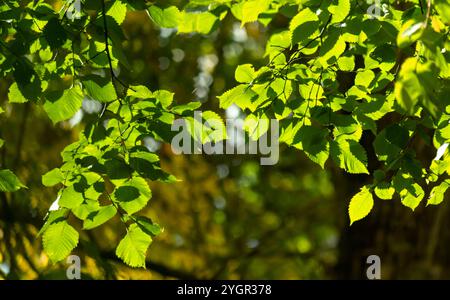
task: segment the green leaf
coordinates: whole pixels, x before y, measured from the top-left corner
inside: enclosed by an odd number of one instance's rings
[[[244,121],[243,128],[248,134],[250,138],[254,141],[256,141],[268,131],[270,125],[270,121],[266,114],[257,115],[251,114],[249,115],[248,115]]]
[[[324,91],[321,85],[317,83],[309,80],[307,84],[300,84],[299,87],[299,92],[303,99],[309,100],[313,100],[320,99],[323,97]]]
[[[310,126],[302,126],[297,132],[295,136],[293,141],[294,147],[304,151],[307,156],[313,161],[320,165],[323,168],[329,156],[329,144],[328,140],[329,132],[327,129]]]
[[[64,28],[61,24],[59,20],[57,18],[53,18],[48,21],[48,22],[43,29],[43,34],[48,43],[52,49],[55,49],[61,47],[66,42],[67,38],[67,34]]]
[[[344,39],[341,33],[337,31],[334,31],[327,36],[324,41],[321,47],[318,60],[323,67],[325,68],[335,63],[339,57],[344,52],[346,48],[346,44]]]
[[[47,254],[53,263],[60,261],[67,257],[71,252],[78,244],[79,235],[77,231],[64,220],[53,224],[49,225],[47,229],[43,235],[43,243],[44,249]]]
[[[93,99],[102,102],[109,102],[113,101],[117,99],[117,95],[114,86],[109,78],[92,75],[88,75],[82,79],[82,84],[86,91],[88,96]]]
[[[59,200],[59,205],[63,207],[71,209],[72,208],[78,207],[79,205],[83,203],[84,198],[82,193],[81,192],[76,190],[75,185],[73,185],[63,189],[61,193],[61,197]]]
[[[179,23],[178,30],[179,33],[189,33],[196,32],[202,34],[209,34],[218,20],[216,16],[211,13],[207,12],[203,12],[197,13],[199,12],[192,13],[183,11],[181,14],[181,18]]]
[[[381,182],[375,187],[374,191],[377,197],[384,200],[388,200],[392,199],[395,190],[391,185],[390,183],[386,182]]]
[[[449,4],[448,0],[434,0],[434,7],[442,19],[444,23],[446,23],[448,26],[450,23],[450,2]]]
[[[83,229],[88,230],[92,229],[101,225],[116,215],[117,211],[117,210],[113,205],[109,205],[107,206],[103,206],[98,210],[90,213],[84,221],[83,224]]]
[[[206,137],[203,142],[216,142],[224,140],[227,138],[226,128],[224,123],[221,117],[216,113],[212,111],[202,111],[203,127],[204,132],[205,130]]]
[[[267,10],[268,10],[271,0],[251,0],[243,3],[242,8],[242,15],[241,26],[245,25],[246,23],[253,22],[257,21],[259,15]]]
[[[46,100],[44,105],[44,109],[47,113],[50,119],[55,123],[71,118],[81,107],[83,98],[81,90],[78,86],[75,86],[69,89],[68,89],[61,93],[60,91],[56,92],[49,92],[46,96]]]
[[[154,97],[153,94],[146,86],[139,85],[137,86],[130,86],[130,87],[127,91],[127,96],[130,96],[142,99],[149,99]]]
[[[362,219],[368,215],[372,209],[374,204],[373,197],[371,192],[367,186],[363,186],[357,194],[353,196],[350,202],[348,211],[350,219],[350,224],[351,226],[354,222]]]
[[[201,102],[195,101],[184,105],[180,105],[172,107],[171,110],[173,113],[181,115],[186,112],[195,110],[201,106]]]
[[[414,211],[417,206],[419,205],[425,194],[424,193],[423,189],[417,183],[413,183],[409,188],[405,189],[400,193],[401,199],[402,204],[410,208]]]
[[[48,216],[45,223],[44,224],[40,230],[37,235],[37,237],[39,237],[47,230],[50,225],[61,221],[66,219],[67,214],[68,210],[64,208],[60,208],[57,210],[53,210],[48,212]]]
[[[226,129],[223,121],[217,113],[210,111],[203,111],[199,116],[189,117],[185,118],[187,129],[190,134],[195,141],[199,143],[204,144],[210,142],[214,142],[221,141],[226,139]]]
[[[165,108],[169,107],[172,103],[173,101],[174,93],[164,90],[158,90],[154,92],[153,95],[161,104],[164,108]]]
[[[15,174],[11,171],[7,169],[2,169],[4,170],[0,170],[0,191],[3,192],[14,192],[20,189],[21,188],[26,188],[26,186],[22,184]]]
[[[159,159],[157,155],[153,153],[146,151],[136,151],[130,153],[130,159],[129,157],[130,166],[143,177],[151,179],[155,177],[159,177],[154,173],[159,169],[158,165]]]
[[[365,149],[355,140],[350,140],[345,139],[337,141],[332,141],[331,143],[330,152],[332,157],[339,166],[340,168],[345,169],[348,173],[357,174],[369,174],[367,167],[367,157]]]
[[[29,101],[22,93],[19,88],[18,84],[15,82],[10,86],[8,94],[8,99],[10,103],[24,103]]]
[[[418,40],[421,36],[423,32],[424,27],[424,23],[423,22],[419,22],[413,19],[408,19],[402,26],[398,34],[397,39],[397,45],[401,48],[405,48],[413,43]]]
[[[115,0],[117,1],[113,1],[113,3],[109,9],[108,9],[106,14],[114,19],[119,25],[122,24],[125,19],[127,11],[127,5],[126,3],[121,1],[122,0]]]
[[[289,120],[284,121],[286,122],[280,124],[281,126],[280,131],[280,138],[279,136],[280,143],[286,143],[287,145],[291,145],[295,142],[295,137],[300,128],[303,126],[302,122],[296,122],[296,123]]]
[[[248,85],[241,84],[226,92],[218,97],[220,104],[220,108],[226,109],[234,103],[242,109],[249,107],[251,103],[253,98],[257,95]]]
[[[364,60],[364,64],[366,69],[372,69],[379,68],[384,71],[388,72],[395,66],[396,60],[396,49],[392,45],[388,45],[384,44],[379,46],[375,48],[366,56]]]
[[[291,20],[289,28],[291,33],[291,41],[293,45],[298,43],[302,44],[306,44],[309,42],[309,38],[314,35],[314,34],[318,36],[319,32],[318,28],[319,26],[319,18],[310,8],[306,8],[301,11]]]
[[[365,117],[369,118],[373,120],[379,120],[388,113],[392,111],[392,107],[394,102],[394,95],[390,94],[389,96],[375,95],[366,102],[362,102],[356,109],[354,112],[358,117]]]
[[[162,228],[157,224],[155,223],[150,219],[146,217],[142,216],[137,216],[135,219],[137,225],[146,233],[150,235],[156,236],[163,232],[163,228]]]
[[[121,180],[114,180],[113,182],[117,187],[112,195],[112,199],[118,203],[129,215],[133,214],[141,210],[145,206],[152,196],[151,191],[145,179],[138,177],[132,177],[131,179]]]
[[[409,134],[408,130],[397,124],[394,124],[387,127],[380,132],[376,137],[374,142],[374,146],[375,152],[379,160],[385,161],[389,163],[398,158],[401,151],[407,146],[409,139]]]
[[[246,64],[238,66],[235,72],[235,78],[237,82],[242,83],[249,83],[253,81],[255,77],[255,71],[252,65],[250,64]]]
[[[328,10],[332,15],[332,17],[331,24],[335,23],[339,23],[345,20],[345,18],[349,15],[351,6],[351,4],[350,0],[333,0],[331,5],[328,6]]]
[[[85,199],[83,203],[77,207],[71,209],[71,211],[75,216],[81,220],[85,220],[90,214],[95,212],[99,210],[100,209],[100,205],[98,200]]]
[[[356,119],[349,115],[338,115],[333,118],[334,119],[333,124],[334,122],[335,127],[333,131],[334,139],[337,141],[346,139],[351,140],[359,141],[362,135],[363,130],[361,125]]]
[[[104,192],[105,188],[103,177],[98,174],[93,172],[84,172],[80,177],[77,183],[74,184],[75,189],[81,192],[85,199],[97,200],[102,193]]]
[[[147,11],[149,15],[153,22],[154,22],[159,26],[163,28],[176,28],[180,22],[181,14],[177,7],[173,6],[167,7],[169,8],[162,9],[154,5],[153,5],[149,7]]]
[[[427,202],[427,206],[430,205],[437,205],[443,202],[444,198],[446,192],[450,186],[450,184],[449,180],[447,180],[442,182],[437,186],[433,187],[433,188],[430,193],[430,195]]]
[[[420,104],[424,108],[436,119],[438,119],[444,108],[448,104],[444,97],[436,95],[436,90],[440,89],[439,85],[439,81],[436,81],[439,71],[435,65],[431,62],[421,63],[416,56],[415,58],[407,58],[402,66],[396,83],[394,92],[398,103],[408,114],[412,115],[417,111],[416,104]]]
[[[365,70],[358,72],[355,79],[355,85],[365,87],[367,88],[371,86],[372,83],[375,78],[375,75],[373,71],[369,70]]]
[[[416,58],[407,58],[403,64],[400,71],[398,80],[396,81],[395,88],[395,94],[397,102],[404,110],[410,114],[414,113],[416,105],[422,96],[422,86],[420,81],[415,72],[418,62]]]
[[[56,168],[48,172],[42,176],[42,182],[44,186],[50,187],[62,182],[65,178],[63,174],[59,168]]]
[[[145,262],[146,252],[152,241],[151,236],[147,234],[135,224],[132,224],[128,229],[126,236],[121,240],[116,250],[116,255],[121,259],[128,265],[132,267],[145,267]]]
[[[342,56],[340,57],[339,57],[338,61],[337,61],[339,69],[342,71],[349,72],[353,71],[355,67],[355,60],[354,56]]]
[[[280,49],[287,48],[291,45],[291,32],[288,30],[286,30],[281,32],[272,34],[272,35],[267,43],[266,48],[265,56],[270,55],[271,58],[276,58],[280,57],[282,58],[284,56],[279,54]]]
[[[130,167],[126,162],[121,159],[116,158],[112,158],[105,161],[104,166],[105,166],[107,175],[109,176],[111,180],[122,179],[130,177],[132,171]]]
[[[150,152],[142,151],[134,151],[129,154],[130,158],[130,165],[132,166],[134,165],[132,161],[134,159],[138,159],[147,161],[150,165],[159,161],[159,159],[158,155],[155,154]],[[136,162],[137,165],[140,162]]]
[[[414,178],[409,175],[405,173],[398,173],[393,180],[393,185],[396,191],[400,196],[402,204],[410,208],[414,211],[424,197],[424,192],[420,185],[414,182]]]

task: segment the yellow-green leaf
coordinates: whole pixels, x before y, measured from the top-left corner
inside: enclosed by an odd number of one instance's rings
[[[354,195],[350,202],[348,211],[350,219],[350,224],[351,226],[354,222],[362,219],[368,215],[372,209],[374,203],[372,194],[368,187],[364,186],[356,195]]]
[[[128,265],[132,267],[145,267],[145,262],[146,252],[152,241],[151,236],[147,234],[135,224],[132,224],[128,229],[126,236],[123,238],[116,249],[116,255],[124,261]]]
[[[70,225],[69,225],[66,220],[49,225],[43,236],[43,243],[44,249],[51,261],[55,263],[62,260],[68,256],[71,252],[77,245],[79,236],[78,232]]]

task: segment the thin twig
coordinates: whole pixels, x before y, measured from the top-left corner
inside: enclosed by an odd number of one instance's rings
[[[424,14],[423,3],[422,5],[422,0],[418,0],[420,8],[422,15]]]
[[[426,17],[425,21],[424,28],[427,28],[431,13],[431,0],[428,0],[427,3],[427,10]]]
[[[109,66],[111,77],[111,79],[114,86],[115,76],[113,69],[111,57],[109,49],[109,38],[107,22],[106,15],[105,1],[103,0],[101,0],[102,8],[103,19],[104,31],[104,36],[105,44],[106,46],[105,51],[107,55]]]
[[[106,16],[106,10],[105,1],[101,0],[102,8],[104,31],[104,35],[105,45],[106,46],[105,51],[107,55],[111,78],[113,84],[114,86],[116,81],[117,82],[126,88],[129,88],[126,84],[121,81],[115,74],[113,70],[111,55],[109,47],[109,36]],[[132,90],[135,91],[134,89],[130,88]]]

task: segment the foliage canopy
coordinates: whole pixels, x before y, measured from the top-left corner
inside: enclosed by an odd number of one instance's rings
[[[373,179],[350,200],[349,213],[351,223],[368,216],[377,199],[390,200],[397,195],[402,204],[414,210],[427,195],[427,205],[440,204],[449,185],[450,95],[449,41],[450,3],[445,0],[386,1],[375,16],[367,13],[373,7],[364,1],[338,0],[329,1],[309,0],[251,0],[183,1],[185,5],[169,6],[162,1],[151,4],[146,1],[116,0],[81,1],[79,11],[74,0],[52,5],[44,1],[5,1],[0,4],[0,76],[12,78],[8,95],[9,103],[31,103],[42,106],[51,121],[57,123],[72,118],[82,105],[84,99],[94,99],[103,105],[98,117],[88,124],[78,140],[61,151],[63,164],[42,176],[44,186],[59,186],[58,195],[41,230],[44,248],[52,261],[57,262],[65,258],[78,244],[79,233],[71,224],[70,215],[82,221],[84,231],[102,226],[118,214],[128,231],[116,248],[116,255],[129,265],[135,267],[145,266],[145,255],[153,237],[161,233],[160,225],[139,214],[153,196],[147,181],[176,182],[176,178],[161,169],[158,155],[143,146],[142,139],[149,136],[169,144],[173,136],[170,127],[175,119],[184,118],[193,122],[193,112],[201,106],[200,101],[178,106],[172,92],[122,81],[119,71],[132,68],[121,47],[126,36],[121,27],[129,11],[145,10],[153,23],[162,28],[175,28],[180,35],[211,34],[220,29],[221,22],[228,17],[236,18],[243,26],[254,21],[268,27],[274,19],[286,19],[286,28],[268,37],[265,54],[267,64],[260,67],[245,63],[235,67],[236,86],[217,97],[221,109],[235,105],[245,112],[248,120],[277,119],[281,124],[280,141],[299,150],[323,168],[332,163],[351,174],[367,174]],[[0,192],[13,192],[25,186],[9,169],[0,170]],[[423,140],[435,156],[427,161],[416,159],[415,139]],[[191,132],[192,138],[202,143],[222,140],[225,136],[210,135],[211,127],[204,132]],[[370,155],[377,157],[377,165],[368,165]],[[220,118],[214,112],[206,111],[204,117]]]

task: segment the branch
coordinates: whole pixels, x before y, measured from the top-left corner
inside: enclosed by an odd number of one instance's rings
[[[106,14],[105,1],[103,0],[101,0],[102,8],[103,19],[104,31],[104,37],[106,48],[105,50],[107,55],[109,66],[111,77],[113,83],[114,85],[115,75],[113,69],[111,57],[109,49],[109,37],[107,23]]]
[[[115,74],[113,70],[111,55],[109,48],[109,36],[106,16],[106,10],[105,1],[101,0],[103,18],[104,32],[104,36],[105,44],[106,46],[105,51],[107,55],[110,72],[112,82],[115,87],[115,81],[116,81],[124,87],[127,88],[129,87],[121,81]]]
[[[177,270],[167,266],[157,263],[146,260],[146,268],[150,269],[164,276],[173,277],[178,279],[187,280],[197,280],[202,279],[197,277],[198,276],[181,270]],[[110,251],[106,252],[100,252],[102,258],[112,260],[116,262],[120,262],[122,264],[126,266],[120,259],[118,259],[114,252]]]

